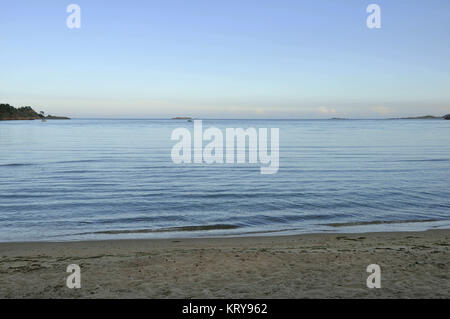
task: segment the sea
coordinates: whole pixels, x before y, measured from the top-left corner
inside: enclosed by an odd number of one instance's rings
[[[40,121],[0,121],[0,241],[9,242],[160,238],[288,235],[293,234],[335,232],[415,231],[450,227],[450,121],[440,120],[332,120],[202,119],[203,129],[214,126],[224,132],[228,128],[279,128],[279,170],[274,174],[260,174],[261,163],[207,164],[174,164],[170,153],[177,141],[171,139],[172,132],[179,127],[193,131],[193,121],[167,119],[73,119]]]

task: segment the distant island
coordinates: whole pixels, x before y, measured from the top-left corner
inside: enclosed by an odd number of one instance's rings
[[[16,108],[8,104],[0,104],[0,121],[13,120],[34,120],[38,119],[47,120],[45,119],[54,120],[58,119],[64,120],[68,120],[68,117],[56,116],[49,115],[45,116],[43,112],[38,113],[29,106],[22,107]]]
[[[440,116],[435,116],[429,115],[413,117],[394,118],[388,118],[388,120],[401,120],[412,119],[416,119],[418,120],[423,119],[427,120],[430,119],[434,119],[438,120],[438,119],[442,120],[442,119],[446,120],[450,120],[450,114],[446,114],[448,115]],[[329,120],[347,120],[347,118],[339,118],[334,117]]]
[[[190,120],[193,118],[186,116],[182,116],[184,117],[175,117],[171,119],[180,120]]]
[[[427,115],[423,116],[411,117],[398,118],[399,119],[444,119],[449,120],[450,118],[450,114],[446,114],[448,115],[440,116],[441,117],[437,116]],[[398,119],[396,118],[394,118],[394,119]]]
[[[450,120],[450,114],[446,114],[448,115],[440,116],[429,115],[415,116],[407,117],[391,118],[387,120],[442,120],[442,119],[446,120]]]

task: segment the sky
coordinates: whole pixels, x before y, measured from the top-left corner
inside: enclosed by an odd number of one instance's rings
[[[450,0],[371,0],[309,0],[256,0],[165,0],[157,1],[49,0],[31,1],[0,1],[0,102],[18,106],[30,105],[37,111],[74,117],[162,118],[176,116],[192,116],[202,118],[323,118],[338,117],[371,118],[424,115],[441,115],[450,113]],[[369,29],[366,24],[368,4],[377,3],[381,9],[381,29]],[[69,29],[66,24],[67,6],[73,3],[81,7],[81,28]]]

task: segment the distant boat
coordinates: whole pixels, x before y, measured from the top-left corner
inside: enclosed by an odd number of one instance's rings
[[[41,122],[46,122],[46,119],[44,118],[42,118]]]
[[[188,122],[192,122],[192,119],[188,119]]]

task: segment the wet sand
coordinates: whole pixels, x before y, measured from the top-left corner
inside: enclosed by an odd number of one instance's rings
[[[289,236],[203,239],[127,240],[54,243],[0,243],[0,298],[7,298],[450,298],[450,230],[435,230],[422,232],[347,234],[317,234]],[[81,289],[66,288],[66,267],[70,264],[78,264],[81,268]],[[367,274],[366,269],[369,264],[378,264],[381,268],[381,289],[367,289],[366,284]]]

